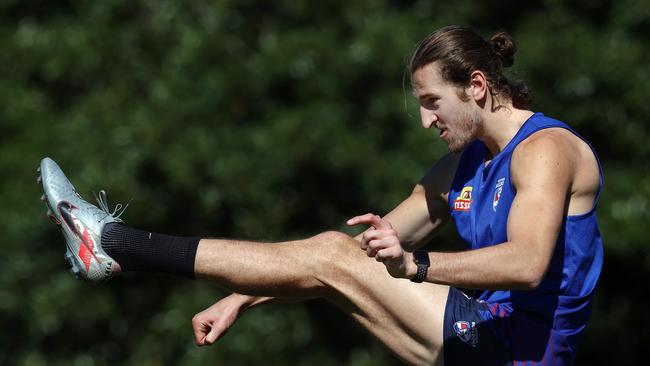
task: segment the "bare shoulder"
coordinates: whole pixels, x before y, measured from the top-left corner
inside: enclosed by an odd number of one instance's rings
[[[582,140],[566,129],[558,128],[549,128],[538,131],[521,142],[514,150],[512,160],[514,166],[521,167],[525,167],[530,163],[539,159],[552,160],[550,159],[559,160],[562,165],[573,164],[577,153],[580,147],[580,143],[585,144]]]
[[[593,163],[593,167],[598,170],[597,162],[594,153],[589,145],[579,137],[567,129],[561,128],[548,128],[539,131],[533,134],[519,144],[513,154],[513,161],[524,162],[530,162],[531,159],[537,159],[541,157],[556,158],[560,158],[565,164],[578,165]]]
[[[579,137],[567,129],[559,127],[552,128],[548,128],[537,131],[531,135],[519,144],[518,148],[524,147],[524,149],[529,146],[545,146],[549,147],[553,146],[562,147],[569,149],[585,145],[588,149],[588,145]]]
[[[511,173],[515,186],[542,174],[559,182],[566,181],[573,206],[577,211],[583,211],[590,206],[600,187],[600,178],[598,162],[592,148],[582,139],[567,129],[561,128],[549,128],[538,131],[519,144],[513,153],[511,165]],[[575,203],[584,201],[584,205]]]

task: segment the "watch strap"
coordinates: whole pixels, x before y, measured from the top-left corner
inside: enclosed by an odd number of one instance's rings
[[[420,250],[413,251],[413,259],[417,267],[417,272],[411,280],[412,282],[419,283],[423,282],[426,278],[428,269],[430,265],[429,257],[428,252]]]

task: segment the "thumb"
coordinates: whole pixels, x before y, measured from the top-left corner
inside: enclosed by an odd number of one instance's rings
[[[206,336],[204,339],[204,344],[212,344],[217,340],[219,339],[222,333],[222,328],[221,326],[217,324],[213,324],[213,325],[210,331]]]

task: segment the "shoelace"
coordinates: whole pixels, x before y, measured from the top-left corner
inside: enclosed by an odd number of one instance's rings
[[[109,208],[106,191],[101,189],[97,195],[93,190],[93,194],[100,208],[105,214],[110,216],[114,219],[119,222],[124,222],[120,217],[125,211],[128,207],[132,200],[132,199],[124,206],[120,203],[116,204],[112,213]]]

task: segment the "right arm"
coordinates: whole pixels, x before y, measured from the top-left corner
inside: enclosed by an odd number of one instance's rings
[[[223,298],[211,306],[195,315],[192,320],[192,324],[195,338],[195,343],[199,346],[211,345],[223,336],[244,311],[263,304],[273,304],[291,302],[296,301],[296,299],[285,299],[270,297],[263,297],[251,296],[234,293]]]
[[[447,196],[452,183],[460,155],[448,154],[435,163],[420,180],[408,197],[382,218],[388,221],[396,232],[404,250],[409,251],[415,250],[426,244],[440,226],[450,217]],[[365,250],[367,244],[362,235],[372,229],[372,227],[355,237],[361,244],[361,248]],[[354,218],[349,221],[350,226],[367,222]]]

